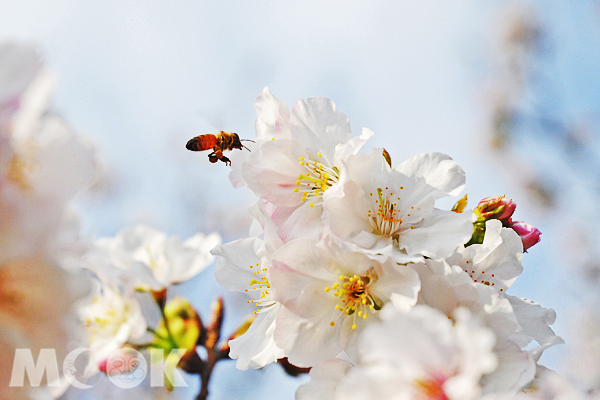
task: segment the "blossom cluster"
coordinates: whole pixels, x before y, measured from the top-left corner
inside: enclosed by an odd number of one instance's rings
[[[437,153],[418,154],[396,165],[387,151],[382,148],[359,152],[374,132],[364,128],[359,136],[353,136],[348,119],[329,99],[317,97],[299,101],[290,109],[266,88],[257,99],[256,141],[250,152],[234,158],[230,178],[236,187],[246,186],[259,198],[249,211],[255,219],[249,237],[218,246],[211,252],[217,256],[216,278],[226,289],[245,293],[254,310],[255,320],[244,334],[228,343],[239,369],[260,368],[281,358],[300,368],[311,368],[311,381],[298,389],[296,399],[374,399],[444,399],[509,398],[533,391],[555,378],[537,362],[545,349],[563,341],[550,328],[556,313],[530,300],[506,294],[523,269],[521,262],[524,251],[540,240],[539,231],[529,224],[511,221],[516,204],[502,196],[482,200],[474,210],[466,210],[466,195],[451,211],[435,207],[437,199],[458,195],[465,189],[465,172],[449,155]]]
[[[130,373],[138,367],[137,359],[131,357],[131,350],[160,349],[164,358],[155,360],[165,366],[164,384],[168,389],[177,383],[178,367],[200,375],[200,358],[196,352],[197,346],[207,346],[213,362],[227,358],[228,347],[218,341],[223,312],[216,309],[210,326],[204,326],[191,304],[184,297],[167,297],[167,289],[194,277],[213,263],[212,248],[221,242],[219,233],[197,234],[185,240],[143,225],[125,228],[114,237],[86,240],[81,237],[79,219],[71,204],[75,195],[93,185],[99,174],[96,152],[90,140],[73,130],[63,118],[53,113],[50,104],[56,80],[36,46],[27,43],[7,42],[0,45],[0,363],[0,399],[11,399],[60,397],[72,386],[82,389],[91,387],[89,378],[99,372],[109,375]],[[62,374],[49,372],[43,381],[31,375],[29,383],[13,381],[18,349],[28,349],[33,359],[41,360],[41,351],[51,350],[59,363],[67,365]],[[79,370],[66,362],[81,349],[85,349],[86,367]]]
[[[74,306],[87,292],[90,282],[77,266],[77,261],[85,251],[85,246],[80,237],[79,217],[69,204],[73,197],[91,184],[95,176],[97,163],[94,148],[88,139],[74,131],[65,120],[51,111],[50,103],[56,80],[54,75],[45,65],[40,50],[28,43],[6,42],[0,44],[0,368],[0,399],[18,399],[36,395],[31,391],[49,391],[26,385],[21,387],[9,384],[15,349],[30,349],[36,354],[42,349],[53,349],[58,357],[64,357],[70,349],[70,343],[78,339]]]
[[[199,233],[185,240],[175,236],[171,236],[143,224],[125,228],[115,236],[97,239],[84,257],[84,266],[97,276],[96,293],[91,302],[80,309],[80,317],[86,329],[91,353],[86,374],[87,378],[100,371],[106,373],[106,363],[123,349],[133,347],[141,350],[150,347],[164,349],[168,358],[172,350],[182,351],[186,354],[172,354],[173,363],[170,367],[165,382],[168,386],[174,382],[173,374],[181,357],[190,356],[195,352],[201,326],[197,313],[186,299],[178,297],[167,299],[167,289],[192,278],[208,267],[214,258],[209,251],[221,241],[217,232],[207,235]],[[158,328],[152,328],[143,312],[157,307],[161,315]],[[139,297],[138,293],[149,293],[149,297]],[[176,324],[184,324],[185,328],[175,329]],[[146,341],[140,346],[138,341]]]

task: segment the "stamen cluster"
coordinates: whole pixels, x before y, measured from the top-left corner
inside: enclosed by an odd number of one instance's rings
[[[369,314],[366,310],[378,310],[382,307],[378,305],[374,297],[369,291],[369,286],[376,278],[370,273],[365,276],[360,276],[356,275],[350,276],[341,275],[339,278],[340,283],[336,282],[330,287],[326,287],[324,291],[329,292],[333,290],[333,295],[339,299],[339,302],[335,305],[335,309],[347,315],[352,315],[354,322],[358,318],[367,319]],[[358,329],[355,322],[351,325],[353,330]],[[330,322],[331,327],[335,325],[335,321]]]
[[[294,192],[298,192],[302,193],[301,201],[307,201],[309,198],[311,207],[322,202],[322,195],[326,190],[338,181],[339,173],[336,167],[329,167],[318,161],[307,160],[303,157],[299,157],[299,163],[306,169],[305,173],[299,175],[295,185],[299,187],[294,188]],[[323,157],[321,153],[318,153],[318,157]]]

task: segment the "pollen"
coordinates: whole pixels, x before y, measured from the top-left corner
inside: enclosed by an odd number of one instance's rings
[[[491,274],[487,273],[487,275],[485,270],[478,270],[478,266],[471,261],[473,260],[466,260],[464,264],[470,264],[472,269],[464,269],[465,272],[472,278],[474,282],[478,282],[484,285],[493,287],[496,286],[495,278],[495,274]],[[501,292],[505,289],[500,289]]]
[[[257,307],[262,308],[273,304],[271,289],[270,283],[266,275],[268,269],[264,267],[259,268],[260,263],[256,263],[255,265],[250,265],[249,268],[252,269],[256,267],[258,270],[252,272],[253,278],[251,278],[249,284],[249,288],[246,288],[244,292],[249,292],[249,289],[260,292],[257,294],[252,297],[258,296],[258,300],[251,299],[246,302],[250,304],[253,304]],[[254,313],[256,314],[260,310],[255,310]]]
[[[338,182],[339,178],[339,170],[335,167],[330,167],[331,163],[321,153],[317,153],[319,161],[308,159],[303,157],[299,157],[299,164],[306,170],[299,175],[296,181],[296,186],[293,191],[302,193],[301,201],[305,201],[310,198],[310,206],[321,204],[323,193],[331,186]]]
[[[360,276],[356,274],[352,275],[340,275],[339,282],[335,282],[329,287],[325,288],[325,292],[332,293],[336,299],[335,310],[339,311],[342,318],[352,318],[352,329],[357,329],[357,318],[367,319],[367,310],[379,310],[383,306],[382,301],[371,292],[371,286],[377,279],[377,274],[372,267],[365,276]]]

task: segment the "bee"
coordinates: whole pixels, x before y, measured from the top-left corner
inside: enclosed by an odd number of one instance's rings
[[[186,147],[188,150],[195,151],[214,150],[208,156],[210,162],[215,163],[219,160],[223,161],[227,165],[231,165],[231,160],[222,153],[226,150],[241,149],[246,148],[249,152],[250,150],[240,142],[245,141],[254,142],[248,139],[240,139],[237,133],[230,133],[222,131],[217,134],[208,134],[196,136],[187,142]]]

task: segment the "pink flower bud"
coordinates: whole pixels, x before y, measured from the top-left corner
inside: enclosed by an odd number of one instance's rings
[[[139,365],[138,354],[135,350],[127,348],[116,349],[106,360],[101,361],[98,365],[100,371],[107,375],[114,375],[126,373],[134,371]]]
[[[504,196],[496,196],[482,199],[474,211],[479,217],[479,219],[484,220],[497,219],[503,222],[507,222],[514,212],[516,208],[516,203]]]
[[[99,371],[105,374],[106,374],[107,369],[108,359],[106,359],[102,361],[98,364],[98,367]]]
[[[523,247],[524,251],[536,244],[541,240],[541,232],[535,227],[527,223],[520,221],[512,222],[514,221],[509,221],[510,227],[520,236],[523,243]]]

